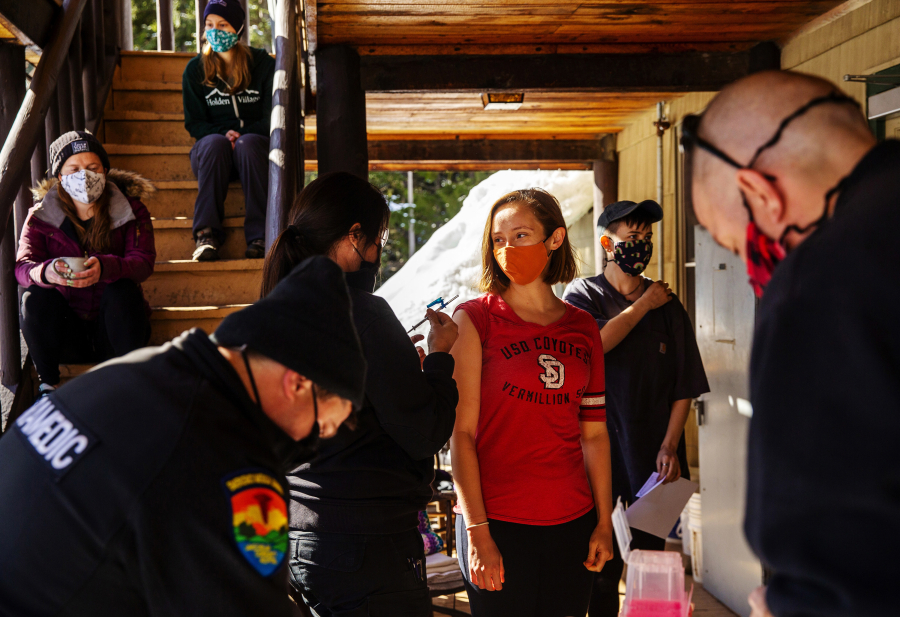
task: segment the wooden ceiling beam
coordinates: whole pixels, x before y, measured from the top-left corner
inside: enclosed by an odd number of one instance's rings
[[[463,91],[481,92],[500,91],[524,91],[537,92],[559,90],[605,92],[669,92],[714,91],[756,70],[767,68],[779,68],[773,58],[779,57],[775,43],[761,43],[747,51],[728,53],[619,54],[494,55],[420,56],[391,56],[369,55],[361,57],[361,73],[364,90],[372,92]]]
[[[546,140],[530,140],[508,139],[499,140],[477,139],[462,140],[444,139],[425,140],[421,139],[405,140],[369,140],[367,144],[369,160],[382,164],[414,161],[420,164],[494,162],[510,165],[514,163],[533,163],[547,162],[550,167],[566,164],[574,165],[601,159],[608,154],[601,140],[574,140],[570,139]],[[304,142],[306,161],[317,160],[316,142]]]

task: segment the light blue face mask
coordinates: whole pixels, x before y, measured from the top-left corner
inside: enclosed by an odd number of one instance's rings
[[[214,52],[219,53],[223,53],[228,51],[235,45],[239,38],[239,34],[217,29],[206,29],[205,34],[206,38]]]

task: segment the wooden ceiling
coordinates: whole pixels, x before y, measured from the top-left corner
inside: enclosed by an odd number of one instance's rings
[[[725,0],[594,0],[588,1],[516,0],[327,0],[317,2],[317,44],[345,43],[356,47],[361,54],[442,53],[607,53],[624,44],[631,49],[669,51],[698,50],[741,50],[761,41],[780,39],[821,14],[840,4],[842,0],[735,1]]]
[[[321,0],[315,4],[311,24],[313,45],[348,44],[362,55],[399,56],[582,54],[667,54],[686,52],[744,52],[759,42],[780,39],[838,5],[843,0],[687,0],[591,0],[587,1],[515,0]],[[681,94],[652,92],[527,92],[520,110],[484,111],[478,94],[448,91],[372,92],[367,93],[367,123],[370,139],[596,139],[599,134],[620,132],[636,113],[653,107],[657,101],[675,99]]]

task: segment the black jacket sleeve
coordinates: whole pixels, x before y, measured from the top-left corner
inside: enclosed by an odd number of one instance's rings
[[[230,130],[236,130],[240,128],[238,118],[232,122],[220,123],[214,123],[210,121],[208,111],[203,92],[202,77],[194,64],[189,64],[183,74],[182,84],[185,128],[193,138],[198,140],[212,134],[219,134],[223,135]]]
[[[575,279],[566,289],[562,297],[562,299],[572,305],[589,313],[596,321],[601,330],[610,319],[602,313],[600,303],[595,301],[591,296],[590,288],[587,282],[583,279]]]
[[[262,54],[261,58],[254,70],[260,73],[259,80],[261,118],[251,123],[243,128],[242,134],[256,134],[268,137],[270,134],[270,125],[274,76],[275,70],[275,62],[273,58],[267,54]]]
[[[385,432],[414,460],[423,460],[433,456],[443,447],[451,435],[455,421],[458,398],[457,386],[453,378],[454,360],[448,353],[432,353],[426,357],[423,370],[414,346],[398,320],[392,315],[383,315],[373,321],[359,334],[365,357],[369,360],[366,381],[366,394]]]

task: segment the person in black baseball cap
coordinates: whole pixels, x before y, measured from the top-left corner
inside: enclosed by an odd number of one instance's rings
[[[605,252],[604,270],[596,276],[573,281],[562,296],[564,300],[588,312],[597,320],[606,360],[607,418],[611,443],[613,502],[620,496],[625,503],[633,503],[637,493],[653,472],[659,473],[667,483],[689,475],[683,431],[692,399],[709,390],[691,323],[686,311],[664,281],[654,282],[643,276],[652,256],[653,224],[663,219],[663,210],[656,201],[646,200],[641,202],[620,201],[607,206],[598,219],[601,246]],[[614,557],[596,577],[589,612],[589,617],[614,617],[619,611],[618,585],[624,564],[614,543]],[[665,540],[633,528],[632,549],[664,550]]]
[[[366,365],[351,315],[350,297],[340,267],[324,256],[304,260],[263,300],[226,318],[212,337],[196,328],[160,347],[143,349],[102,365],[73,380],[9,422],[9,434],[0,443],[0,600],[1,615],[146,615],[293,616],[297,610],[288,598],[288,521],[290,490],[284,473],[312,457],[320,439],[333,435],[354,406],[362,404]]]
[[[246,28],[244,4],[239,0],[209,0],[204,11],[205,43],[201,52],[187,64],[183,76],[183,95],[185,128],[196,141],[190,152],[192,170],[198,180],[198,193],[194,208],[193,229],[195,248],[192,258],[196,261],[211,261],[219,258],[219,249],[224,238],[224,204],[229,182],[240,180],[245,199],[244,233],[246,242],[245,258],[263,258],[265,253],[264,233],[269,163],[269,141],[275,61],[266,50],[248,47],[239,38]]]

